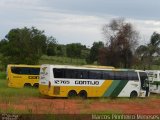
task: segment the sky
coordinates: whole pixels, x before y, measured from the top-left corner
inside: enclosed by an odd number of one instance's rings
[[[92,46],[93,42],[98,41],[104,41],[104,37],[102,33],[102,26],[109,23],[113,19],[123,17],[128,22],[132,23],[135,27],[135,28],[140,34],[141,38],[138,44],[148,44],[150,37],[154,31],[160,33],[160,16],[159,12],[160,8],[160,0],[0,0],[0,39],[6,38],[5,36],[11,29],[16,28],[31,27],[33,26],[40,30],[44,30],[46,35],[55,37],[59,44],[63,44],[76,43],[78,42],[84,45]]]

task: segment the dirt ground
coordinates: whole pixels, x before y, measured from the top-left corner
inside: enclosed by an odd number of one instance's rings
[[[60,98],[51,98],[37,97],[33,97],[31,98],[27,98],[12,102],[8,102],[4,103],[5,102],[0,103],[0,108],[7,111],[10,107],[14,110],[20,111],[24,111],[24,113],[43,114],[78,114],[101,113],[107,114],[108,113],[129,114],[160,114],[160,97],[144,98],[131,99],[127,98],[118,98],[114,99],[106,98],[94,98],[83,100],[79,98],[74,99]]]

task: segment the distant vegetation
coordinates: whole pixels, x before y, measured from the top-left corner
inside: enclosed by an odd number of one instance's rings
[[[87,64],[85,59],[76,58],[78,59],[74,58],[73,59],[69,57],[55,56],[48,56],[44,55],[40,58],[39,63],[40,64],[58,64],[62,65],[60,64],[65,65],[83,65]]]
[[[160,63],[160,34],[154,31],[149,43],[145,45],[138,45],[139,40],[140,42],[140,37],[139,33],[134,27],[131,23],[127,22],[123,19],[112,19],[109,24],[104,24],[102,31],[106,42],[98,41],[99,42],[94,42],[91,48],[85,47],[87,46],[80,43],[72,43],[65,45],[59,44],[55,37],[51,36],[46,36],[44,30],[39,30],[35,27],[29,28],[26,27],[22,28],[14,28],[9,31],[4,39],[0,40],[0,70],[5,70],[7,64],[44,64],[42,63],[49,64],[66,64],[77,65],[92,64],[112,66],[120,68],[127,68],[150,69],[159,69]]]

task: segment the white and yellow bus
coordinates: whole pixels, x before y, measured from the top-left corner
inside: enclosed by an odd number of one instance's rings
[[[148,78],[146,72],[138,70],[134,70],[114,69],[101,68],[81,67],[72,66],[56,65],[41,65],[40,73],[39,88],[40,93],[44,95],[55,97],[68,97],[79,96],[84,98],[89,97],[142,97],[149,96],[149,85]]]
[[[147,70],[148,75],[150,83],[150,92],[153,93],[160,93],[160,70]]]
[[[39,78],[40,66],[32,65],[19,65],[9,64],[7,67],[7,76],[8,86],[11,87],[19,88],[26,87],[31,87],[29,86],[38,87],[39,85]]]

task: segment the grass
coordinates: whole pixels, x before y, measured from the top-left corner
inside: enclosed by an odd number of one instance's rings
[[[4,79],[0,79],[0,103],[4,105],[4,108],[0,108],[0,113],[4,113],[21,114],[32,114],[30,110],[30,109],[20,110],[15,108],[14,105],[21,105],[26,98],[34,97],[38,97],[39,96],[39,92],[38,89],[32,88],[10,88],[7,86],[7,82],[5,78],[7,77],[2,73],[0,73],[1,78],[2,78]]]
[[[0,72],[0,81],[2,79],[6,79],[6,73],[4,72]]]
[[[152,65],[151,68],[153,70],[159,70],[160,69],[160,65]]]
[[[66,65],[64,64],[73,65],[82,65],[86,64],[86,63],[85,59],[76,59],[72,58],[72,59],[68,57],[53,56],[49,56],[43,55],[39,61],[39,64],[57,64]]]
[[[37,97],[39,96],[39,92],[38,89],[32,88],[18,88],[20,89],[16,88],[11,88],[7,87],[7,85],[6,80],[2,79],[0,79],[0,102],[8,104],[13,103],[18,104],[22,100],[26,98],[33,97]]]

